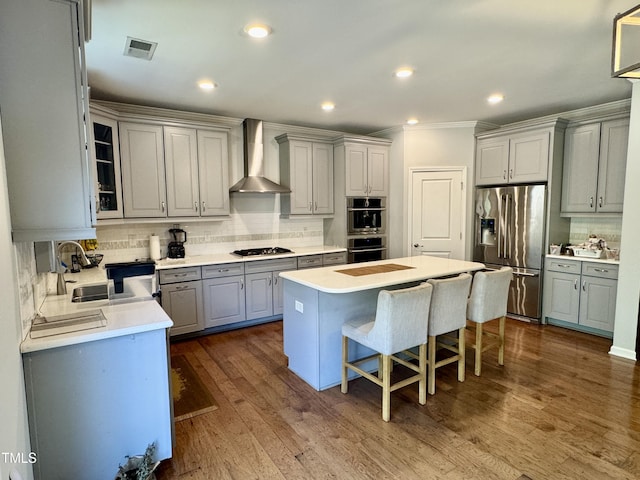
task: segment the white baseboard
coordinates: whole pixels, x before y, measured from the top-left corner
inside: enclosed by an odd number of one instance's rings
[[[612,346],[609,352],[610,355],[612,355],[632,360],[636,361],[636,352],[633,350],[626,349],[614,346]]]

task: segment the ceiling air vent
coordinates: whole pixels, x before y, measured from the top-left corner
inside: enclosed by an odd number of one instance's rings
[[[157,46],[157,42],[152,42],[140,39],[133,38],[128,36],[125,45],[124,55],[142,59],[151,60]]]

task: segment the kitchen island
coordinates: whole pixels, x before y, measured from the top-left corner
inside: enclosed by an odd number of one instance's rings
[[[375,315],[378,292],[383,289],[397,289],[413,286],[425,280],[481,270],[485,266],[479,263],[425,256],[414,256],[378,261],[286,272],[279,274],[284,280],[284,304],[283,327],[284,351],[288,358],[290,369],[317,390],[323,390],[339,384],[341,380],[341,329],[344,322],[358,317]],[[360,345],[355,344],[349,350],[351,360],[365,355],[371,351]],[[374,370],[378,364],[372,364]]]

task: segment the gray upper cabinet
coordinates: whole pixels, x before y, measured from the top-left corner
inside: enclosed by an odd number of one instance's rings
[[[179,127],[164,127],[164,137],[167,195],[167,211],[169,217],[189,217],[227,215],[229,214],[227,133],[223,132],[201,130]]]
[[[629,118],[623,118],[570,127],[566,129],[563,180],[562,203],[562,213],[568,214],[579,213],[622,213],[625,182],[627,147],[629,132]]]
[[[165,166],[162,126],[158,125],[126,122],[119,123],[120,134],[123,200],[124,206],[124,216],[132,218],[166,217],[167,213]]]
[[[119,151],[119,141],[117,120],[111,116],[103,116],[92,111],[90,119],[91,146],[90,150],[94,177],[96,211],[98,220],[118,218],[123,218],[123,213],[121,182],[121,167]]]
[[[0,54],[2,61],[0,72],[0,103],[2,110],[2,125],[13,238],[15,242],[95,238],[95,215],[93,185],[87,152],[88,140],[86,136],[85,118],[88,114],[84,52],[84,33],[82,3],[74,0],[50,1],[23,0],[3,3],[0,18]]]
[[[344,145],[345,153],[345,196],[365,196],[384,197],[388,196],[389,149],[385,147],[357,144],[351,144],[347,143]]]
[[[279,152],[281,171],[281,183],[291,189],[291,194],[282,196],[282,213],[293,215],[330,215],[334,213],[334,170],[333,147],[331,143],[318,140],[310,140],[304,137],[293,137],[285,133],[276,138],[279,144]]]
[[[548,178],[550,152],[551,132],[547,129],[537,131],[530,131],[486,138],[479,138],[476,145],[476,185],[489,185],[515,183],[523,183],[546,182]]]

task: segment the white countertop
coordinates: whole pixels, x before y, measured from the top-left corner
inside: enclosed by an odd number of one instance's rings
[[[427,256],[415,256],[344,265],[339,265],[303,270],[281,272],[279,277],[328,293],[347,293],[395,285],[479,270],[485,268],[482,263],[463,261]],[[396,264],[413,267],[409,269],[358,276],[354,276],[338,272],[344,270],[386,264]]]
[[[108,283],[106,272],[102,264],[96,268],[87,269],[77,273],[67,273],[64,278],[75,283],[67,283],[67,295],[48,295],[39,310],[39,315],[51,321],[64,317],[100,310],[106,319],[106,326],[37,338],[31,338],[29,333],[21,345],[22,353],[31,352],[148,331],[171,327],[174,323],[151,295],[156,290],[155,275],[125,278],[124,282],[125,290],[123,294],[114,295],[111,290],[111,300],[101,300],[78,303],[71,302],[72,293],[75,287]],[[224,263],[241,262],[339,252],[345,252],[346,248],[321,246],[292,248],[293,252],[286,254],[242,257],[228,253],[192,256],[182,259],[164,259],[156,262],[156,270]]]
[[[602,258],[584,257],[568,255],[561,255],[547,254],[545,258],[552,258],[566,260],[575,260],[583,262],[588,262],[605,263],[618,265],[620,260],[606,259]]]
[[[156,269],[159,270],[182,267],[201,266],[215,264],[242,262],[246,262],[269,259],[293,257],[318,254],[344,252],[347,248],[326,246],[316,246],[312,247],[293,247],[289,249],[294,250],[290,253],[271,255],[263,255],[242,257],[231,253],[222,253],[190,256],[180,259],[172,259],[166,258],[156,262]]]

